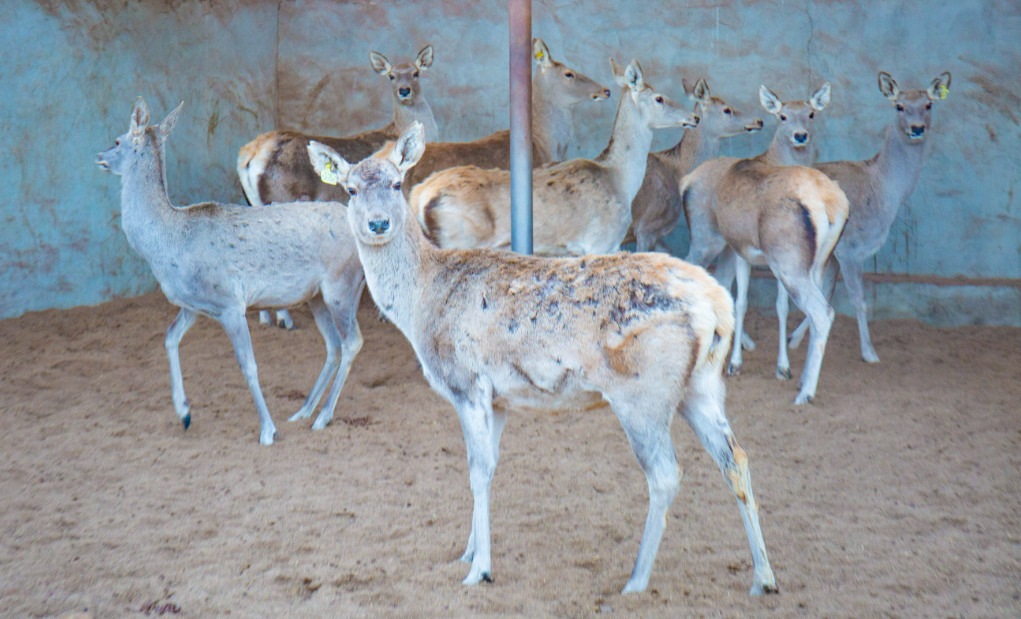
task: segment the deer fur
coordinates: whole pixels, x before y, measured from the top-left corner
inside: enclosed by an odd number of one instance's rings
[[[648,155],[645,178],[632,203],[632,224],[623,243],[636,242],[638,252],[653,251],[659,242],[673,231],[683,211],[679,191],[679,179],[706,161],[718,156],[721,139],[760,130],[763,125],[762,119],[749,117],[727,104],[723,99],[711,95],[707,82],[703,77],[691,88],[684,84],[686,92],[697,101],[697,109],[700,121],[697,127],[685,130],[681,139],[674,147]]]
[[[787,133],[780,141],[775,137],[769,151],[753,159],[718,158],[707,162],[682,179],[679,187],[693,243],[686,261],[706,266],[729,246],[731,252],[728,261],[737,274],[736,319],[736,337],[728,372],[740,373],[742,362],[741,340],[751,265],[767,265],[777,277],[779,288],[790,292],[812,322],[811,347],[801,377],[796,404],[808,403],[815,395],[823,356],[834,313],[821,290],[822,272],[849,215],[847,199],[838,185],[816,170],[784,162],[793,160],[783,151],[793,151],[795,158],[811,143],[806,123],[792,132],[785,124],[800,121],[796,115],[783,113],[788,104],[782,104],[763,86],[760,91],[763,106],[777,115],[781,123],[778,134]],[[813,111],[805,114],[809,122],[829,99],[828,83],[813,98],[809,105]],[[781,341],[776,375],[782,379],[791,377],[785,342]],[[786,293],[778,296],[778,305],[786,300]],[[724,277],[724,282],[729,289],[730,280]]]
[[[585,101],[600,101],[609,98],[611,93],[608,89],[574,69],[552,59],[546,44],[536,37],[533,41],[533,54],[538,66],[532,81],[533,167],[540,167],[565,158],[568,148],[575,140],[572,106]],[[424,155],[416,166],[408,171],[403,182],[405,196],[409,197],[413,188],[436,172],[459,166],[473,165],[480,168],[510,170],[510,135],[507,129],[475,141],[458,143],[433,143],[427,145]]]
[[[130,246],[147,261],[169,302],[182,308],[166,333],[166,348],[170,364],[173,403],[186,430],[191,423],[190,404],[185,394],[178,351],[179,342],[201,313],[220,322],[230,339],[257,408],[261,423],[260,443],[271,445],[277,433],[261,390],[245,312],[247,308],[280,308],[308,302],[327,346],[327,359],[304,404],[291,420],[307,417],[314,411],[334,375],[332,390],[313,427],[322,429],[331,419],[352,361],[363,343],[355,315],[364,280],[342,203],[324,202],[314,204],[294,203],[252,207],[208,202],[182,207],[173,206],[168,198],[165,165],[165,144],[182,106],[155,127],[148,126],[149,110],[141,96],[134,102],[129,131],[117,139],[114,146],[97,156],[96,164],[121,176],[121,224]]]
[[[623,89],[608,147],[595,160],[577,159],[533,171],[534,248],[536,253],[548,255],[577,255],[610,253],[618,249],[631,222],[631,203],[643,180],[653,129],[697,125],[698,118],[645,83],[640,66],[634,60],[623,70],[611,58],[611,65],[617,82]],[[440,247],[464,249],[476,247],[510,248],[510,174],[504,170],[486,170],[468,165],[435,173],[412,191],[410,202],[428,236]]]
[[[348,137],[337,138],[311,135],[293,131],[273,131],[260,135],[240,149],[237,164],[238,176],[247,199],[252,206],[281,202],[312,201],[338,201],[346,204],[348,196],[342,188],[322,183],[314,173],[307,157],[307,144],[312,139],[331,146],[350,160],[357,161],[369,156],[383,147],[388,140],[394,140],[415,120],[424,124],[428,141],[438,140],[439,131],[431,109],[421,88],[420,73],[432,65],[434,57],[432,45],[428,45],[419,52],[414,62],[391,65],[385,56],[375,51],[370,51],[370,60],[373,70],[390,80],[394,117],[387,126]],[[293,329],[294,323],[287,310],[277,311],[277,324],[282,328]],[[260,324],[271,324],[269,311],[260,311]]]
[[[824,272],[824,290],[831,301],[835,289],[838,267],[857,317],[862,358],[869,363],[879,362],[869,336],[863,278],[864,262],[879,251],[886,241],[898,211],[915,189],[921,174],[927,150],[932,103],[947,97],[952,76],[947,71],[934,79],[927,89],[901,91],[889,73],[879,72],[879,89],[893,104],[896,111],[896,121],[887,128],[885,141],[879,153],[867,161],[840,161],[818,164],[817,168],[839,184],[848,197],[850,209],[847,223]],[[799,345],[808,327],[807,318],[790,336],[790,345],[793,349]],[[786,316],[780,316],[781,322],[785,323]]]
[[[667,508],[678,492],[681,474],[669,430],[675,412],[683,415],[719,466],[736,496],[753,555],[753,594],[777,591],[760,531],[746,454],[738,445],[725,416],[722,368],[732,333],[732,304],[728,294],[701,269],[661,254],[620,254],[598,257],[544,259],[488,249],[445,250],[434,247],[427,239],[398,188],[403,175],[425,150],[420,128],[414,126],[398,142],[388,160],[373,158],[351,166],[338,155],[331,160],[351,193],[348,214],[373,300],[410,341],[432,388],[454,405],[464,432],[474,504],[471,531],[462,560],[472,564],[465,585],[491,580],[490,488],[499,453],[499,441],[509,408],[528,408],[549,411],[592,408],[605,401],[615,412],[648,479],[650,508],[635,566],[624,593],[645,590],[665,525]]]

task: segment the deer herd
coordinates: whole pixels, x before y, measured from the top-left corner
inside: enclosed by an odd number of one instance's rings
[[[153,126],[141,96],[132,108],[129,130],[97,158],[98,165],[121,176],[122,227],[131,247],[147,261],[169,302],[182,308],[165,335],[174,407],[185,428],[192,422],[179,362],[178,344],[200,313],[218,320],[228,335],[260,416],[260,443],[270,445],[277,434],[259,383],[246,310],[277,311],[280,325],[293,327],[287,308],[307,302],[328,351],[324,365],[293,421],[311,416],[331,387],[312,428],[323,429],[331,421],[352,362],[364,343],[355,314],[366,283],[379,310],[410,341],[430,386],[455,407],[464,433],[474,507],[464,560],[471,565],[465,584],[491,580],[490,489],[508,409],[587,410],[607,404],[617,416],[648,480],[650,503],[644,533],[625,593],[645,590],[681,474],[669,430],[675,412],[688,421],[736,497],[753,556],[752,595],[778,591],[760,530],[748,463],[724,413],[724,372],[739,373],[744,349],[755,349],[743,325],[752,266],[766,266],[777,277],[779,330],[778,379],[792,377],[787,353],[809,333],[809,346],[795,405],[814,399],[834,311],[830,303],[840,271],[857,317],[864,361],[879,362],[868,333],[862,264],[883,246],[900,205],[910,196],[921,174],[933,103],[947,97],[951,74],[940,74],[926,89],[902,91],[890,75],[879,73],[879,88],[895,110],[881,150],[873,159],[815,164],[812,125],[830,102],[831,86],[826,82],[806,101],[784,101],[763,85],[759,103],[777,120],[776,132],[766,152],[748,159],[718,156],[722,138],[761,130],[765,124],[711,94],[705,78],[683,86],[694,112],[652,87],[635,59],[624,67],[609,59],[621,95],[608,144],[596,158],[563,160],[574,141],[572,110],[579,102],[608,100],[612,91],[553,58],[543,40],[534,39],[533,115],[534,257],[510,253],[509,132],[501,131],[473,142],[443,143],[420,79],[433,63],[433,46],[424,47],[413,62],[394,65],[378,52],[370,52],[371,67],[391,82],[394,121],[380,129],[340,138],[281,131],[262,134],[241,148],[236,166],[249,206],[211,202],[175,207],[168,198],[164,147],[181,107]],[[685,261],[655,251],[683,215],[692,241]],[[654,129],[684,127],[683,139],[671,149],[650,153]],[[788,294],[807,317],[787,338]],[[618,251],[627,242],[636,242],[638,254]]]

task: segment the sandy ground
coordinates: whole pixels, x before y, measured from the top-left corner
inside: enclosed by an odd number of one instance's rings
[[[872,335],[882,364],[860,362],[854,321],[839,317],[829,343],[816,403],[794,408],[795,384],[774,379],[775,319],[751,314],[748,328],[761,347],[745,357],[745,373],[728,381],[728,417],[750,460],[765,540],[781,594],[750,598],[750,554],[736,504],[711,460],[682,419],[673,426],[676,447],[685,472],[647,593],[619,595],[633,565],[647,508],[647,484],[610,409],[555,416],[511,412],[493,487],[493,584],[468,588],[459,584],[469,567],[457,561],[469,532],[471,502],[463,443],[455,413],[426,384],[406,340],[365,301],[360,316],[366,343],[349,378],[333,424],[321,433],[286,421],[310,388],[325,355],[308,311],[294,311],[298,332],[261,328],[250,318],[263,388],[283,438],[271,447],[258,446],[258,418],[226,336],[215,322],[202,318],[182,343],[181,354],[194,423],[184,432],[172,409],[163,337],[175,311],[158,293],[94,307],[35,313],[0,323],[0,408],[6,426],[0,436],[0,617],[46,617],[87,610],[91,618],[144,616],[171,603],[184,617],[590,616],[598,612],[645,617],[1017,617],[1021,612],[1021,454],[1021,329],[980,327],[940,329],[912,321],[875,322]],[[804,346],[791,357],[796,372],[803,364]]]

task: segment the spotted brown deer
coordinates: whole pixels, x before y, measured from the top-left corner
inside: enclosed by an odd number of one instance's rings
[[[674,414],[682,414],[720,468],[737,501],[751,549],[753,569],[752,595],[777,591],[761,534],[746,453],[739,447],[725,415],[722,369],[732,335],[733,313],[731,298],[704,270],[663,254],[632,254],[546,259],[487,249],[447,250],[437,248],[426,238],[399,189],[403,175],[425,150],[420,127],[414,126],[397,142],[388,159],[371,158],[352,166],[325,146],[310,153],[319,166],[324,154],[352,196],[347,212],[372,298],[385,315],[409,340],[433,389],[454,405],[463,429],[474,505],[471,530],[462,560],[471,564],[465,585],[491,580],[490,492],[508,409],[524,407],[549,411],[595,408],[606,402],[620,422],[647,478],[650,497],[648,516],[634,568],[624,593],[643,591],[647,586],[666,522],[667,509],[679,490],[681,473],[669,431]]]
[[[207,202],[181,207],[171,204],[166,190],[165,144],[180,110],[180,106],[156,126],[148,126],[149,110],[141,96],[134,103],[128,132],[118,137],[112,147],[98,155],[96,164],[121,176],[121,225],[131,247],[147,261],[169,302],[181,308],[166,334],[166,349],[170,365],[172,396],[176,411],[186,430],[191,423],[190,404],[185,394],[178,350],[180,341],[201,313],[220,322],[230,339],[261,419],[260,443],[271,445],[277,433],[261,390],[246,315],[246,308],[280,308],[308,302],[327,349],[327,359],[304,403],[291,420],[312,415],[332,378],[334,384],[313,428],[323,428],[331,419],[352,362],[363,344],[355,313],[365,280],[346,218],[345,206],[336,202],[292,203],[253,207]]]
[[[648,155],[645,179],[632,203],[632,224],[623,243],[636,242],[638,252],[652,251],[662,239],[671,233],[683,211],[678,188],[680,179],[704,162],[718,156],[721,139],[760,130],[764,124],[761,119],[748,117],[720,98],[711,95],[707,82],[703,77],[695,85],[690,94],[697,102],[700,121],[697,127],[685,130],[681,139],[674,147]]]
[[[680,190],[692,241],[687,261],[706,267],[728,247],[718,277],[729,288],[728,267],[737,275],[736,332],[729,373],[739,373],[742,363],[742,334],[751,264],[768,266],[778,279],[778,288],[789,292],[811,321],[811,346],[801,377],[795,404],[807,403],[815,396],[823,356],[834,313],[821,290],[823,270],[848,217],[848,200],[837,184],[818,171],[796,164],[809,158],[810,125],[815,113],[825,107],[830,95],[827,83],[809,101],[797,106],[783,103],[763,85],[759,95],[764,108],[776,115],[781,124],[768,151],[757,157],[743,160],[723,157],[707,161],[681,180]],[[780,342],[777,366],[778,378],[791,378],[785,342]]]
[[[641,68],[633,59],[625,70],[610,59],[615,79],[623,89],[609,144],[595,160],[577,159],[533,170],[534,251],[546,255],[577,255],[610,253],[617,250],[631,222],[631,203],[643,180],[654,128],[697,126],[698,118],[645,82]],[[426,233],[441,247],[466,249],[475,247],[510,248],[510,174],[504,170],[488,170],[468,166],[450,169],[434,174],[412,190],[410,203]]]
[[[857,317],[862,358],[872,364],[879,361],[869,336],[863,278],[863,267],[865,260],[877,253],[885,242],[900,207],[912,193],[920,178],[927,148],[933,102],[943,100],[949,92],[951,76],[948,71],[934,79],[926,89],[901,91],[889,73],[879,72],[879,90],[891,101],[896,112],[895,122],[887,128],[885,141],[879,153],[871,159],[862,161],[840,161],[817,164],[817,168],[839,184],[848,197],[850,208],[848,221],[827,265],[824,276],[824,291],[831,300],[835,289],[838,267]],[[790,347],[798,347],[810,323],[806,319],[790,336]],[[786,312],[779,317],[781,324],[786,324]]]

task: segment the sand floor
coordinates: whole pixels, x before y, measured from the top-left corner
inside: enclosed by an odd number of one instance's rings
[[[493,584],[461,586],[469,567],[457,561],[469,533],[471,500],[464,447],[456,415],[425,383],[410,347],[395,328],[379,321],[367,296],[359,316],[365,338],[330,428],[312,433],[310,421],[288,424],[323,363],[324,347],[307,310],[294,310],[297,332],[262,328],[250,317],[262,385],[282,438],[270,448],[258,445],[258,416],[225,334],[213,320],[201,319],[184,340],[180,352],[194,423],[185,432],[173,411],[163,337],[175,311],[158,293],[92,307],[46,311],[0,322],[0,407],[6,427],[0,435],[0,617],[48,617],[86,610],[91,618],[157,616],[157,608],[177,608],[183,617],[456,617],[479,616],[580,617],[603,613],[644,617],[1018,617],[1021,613],[1021,329],[985,327],[939,329],[911,320],[872,324],[880,365],[861,363],[854,320],[839,317],[829,343],[816,403],[794,408],[795,384],[774,379],[776,319],[752,313],[747,323],[760,348],[745,356],[744,373],[728,380],[727,416],[749,457],[764,536],[781,593],[750,598],[750,554],[736,504],[713,462],[681,418],[673,425],[676,448],[685,471],[647,592],[621,597],[635,557],[647,509],[647,484],[610,409],[557,415],[510,413],[492,495]],[[804,361],[804,346],[791,357],[796,373]]]

